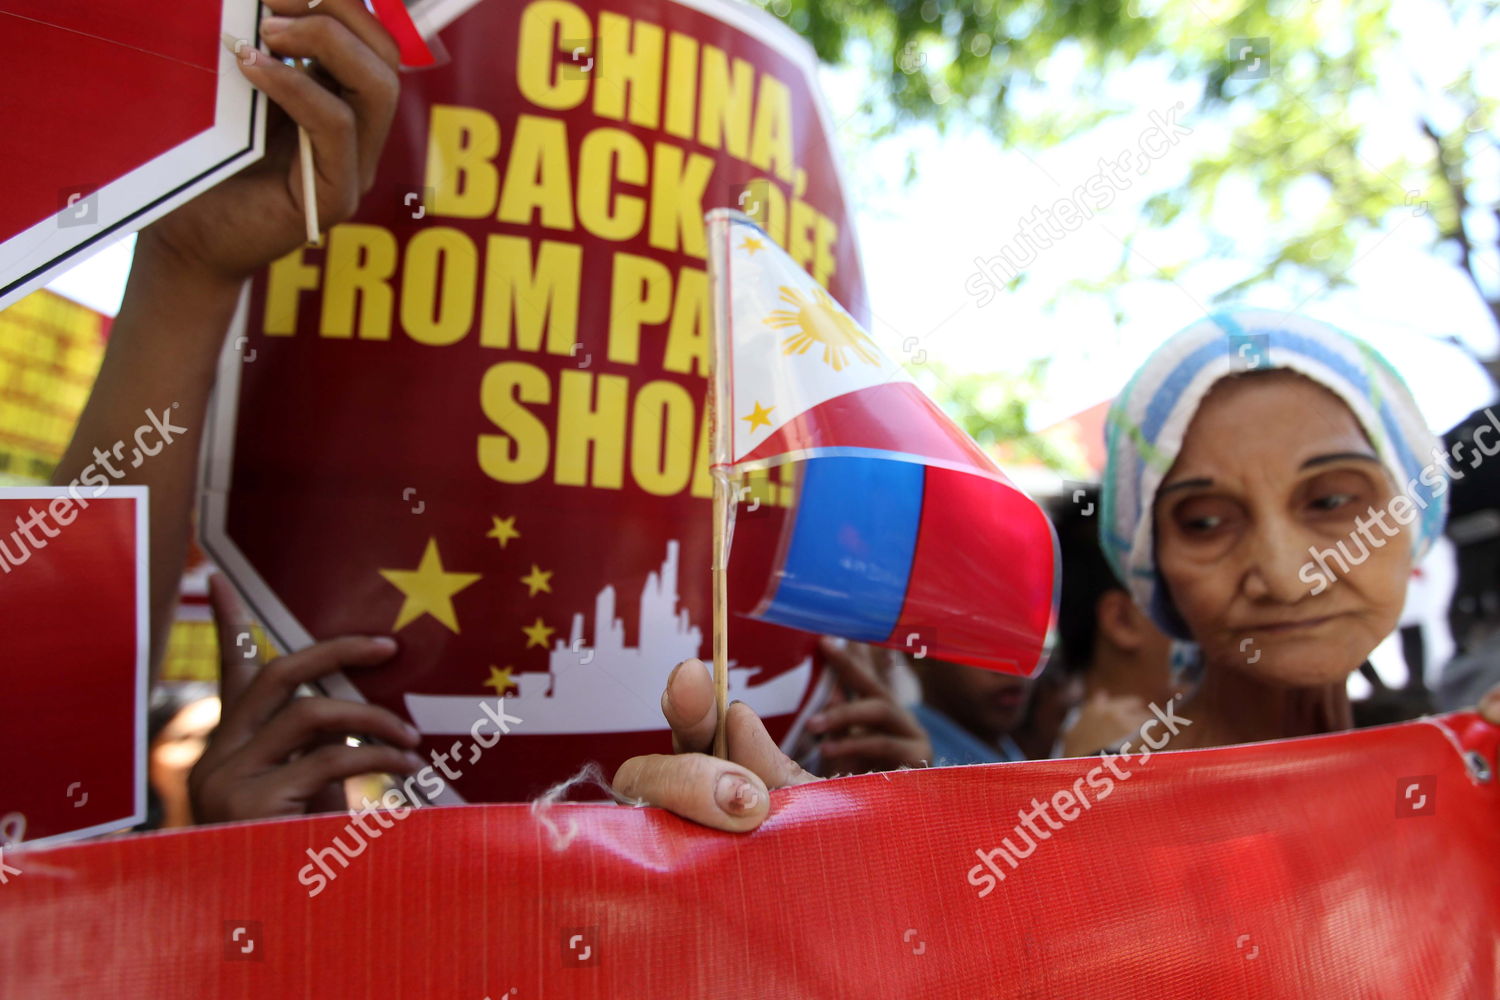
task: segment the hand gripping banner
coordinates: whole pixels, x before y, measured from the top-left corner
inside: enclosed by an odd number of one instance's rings
[[[3,855],[14,872],[0,888],[0,993],[9,998],[107,995],[162,1000],[225,997],[683,998],[687,997],[866,998],[871,996],[1096,1000],[1305,1000],[1309,998],[1490,998],[1500,995],[1496,929],[1500,924],[1500,801],[1494,777],[1497,729],[1466,714],[1333,736],[1202,751],[918,770],[828,780],[773,793],[770,819],[748,836],[712,832],[654,808],[561,804],[540,815],[523,805],[462,806],[218,827]]]

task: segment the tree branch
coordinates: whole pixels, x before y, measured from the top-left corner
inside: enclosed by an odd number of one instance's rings
[[[1437,175],[1448,189],[1455,206],[1455,221],[1452,230],[1441,235],[1457,242],[1460,249],[1463,269],[1483,297],[1483,290],[1473,269],[1473,247],[1465,225],[1464,217],[1469,205],[1463,179],[1445,159],[1442,138],[1430,121],[1424,117],[1420,123],[1423,133],[1432,141],[1436,152],[1435,167]]]

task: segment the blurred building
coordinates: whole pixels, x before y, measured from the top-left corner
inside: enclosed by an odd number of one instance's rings
[[[0,312],[0,486],[46,486],[69,442],[98,372],[113,318],[50,291],[41,289]],[[218,661],[216,636],[207,608],[206,582],[209,565],[194,544],[183,586],[183,608],[171,634],[162,669],[163,681],[216,681]]]

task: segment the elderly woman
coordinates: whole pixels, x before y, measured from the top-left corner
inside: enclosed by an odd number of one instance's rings
[[[1400,377],[1374,349],[1322,323],[1271,311],[1240,311],[1206,318],[1167,340],[1132,378],[1110,411],[1100,544],[1137,602],[1168,634],[1198,642],[1205,662],[1202,683],[1178,712],[1190,721],[1169,748],[1198,748],[1333,732],[1352,726],[1345,681],[1397,624],[1412,567],[1442,528],[1450,469]],[[616,772],[616,790],[721,830],[753,829],[768,815],[768,789],[817,780],[781,753],[751,709],[738,703],[728,709],[728,761],[707,756],[716,720],[711,681],[703,663],[690,659],[673,670],[661,703],[678,754],[632,758]],[[1500,724],[1500,688],[1480,705],[1488,720]]]

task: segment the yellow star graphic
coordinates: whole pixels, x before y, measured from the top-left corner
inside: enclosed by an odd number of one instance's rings
[[[752,256],[758,250],[764,249],[765,245],[760,239],[747,235],[739,248],[745,251]]]
[[[435,538],[430,538],[417,570],[379,570],[380,575],[404,594],[405,598],[393,628],[395,632],[425,614],[431,615],[455,633],[460,632],[452,600],[452,596],[480,579],[480,574],[444,572]]]
[[[516,517],[501,518],[493,515],[493,529],[487,533],[486,537],[497,539],[501,548],[505,548],[510,540],[520,537],[521,533],[515,528]]]
[[[750,423],[749,431],[753,433],[758,427],[771,427],[770,414],[776,407],[764,407],[757,401],[751,414],[740,418]]]
[[[542,619],[538,617],[533,625],[523,628],[523,633],[527,636],[528,640],[526,648],[537,646],[546,647],[551,635],[556,630],[545,625]]]
[[[514,688],[518,690],[518,686],[512,678],[512,668],[508,665],[503,671],[492,665],[489,666],[490,678],[484,682],[483,686],[493,687],[497,695],[503,696],[507,690]]]
[[[533,563],[531,572],[519,581],[528,586],[530,591],[529,596],[535,596],[539,591],[551,593],[550,579],[554,571],[542,571],[537,565]]]

